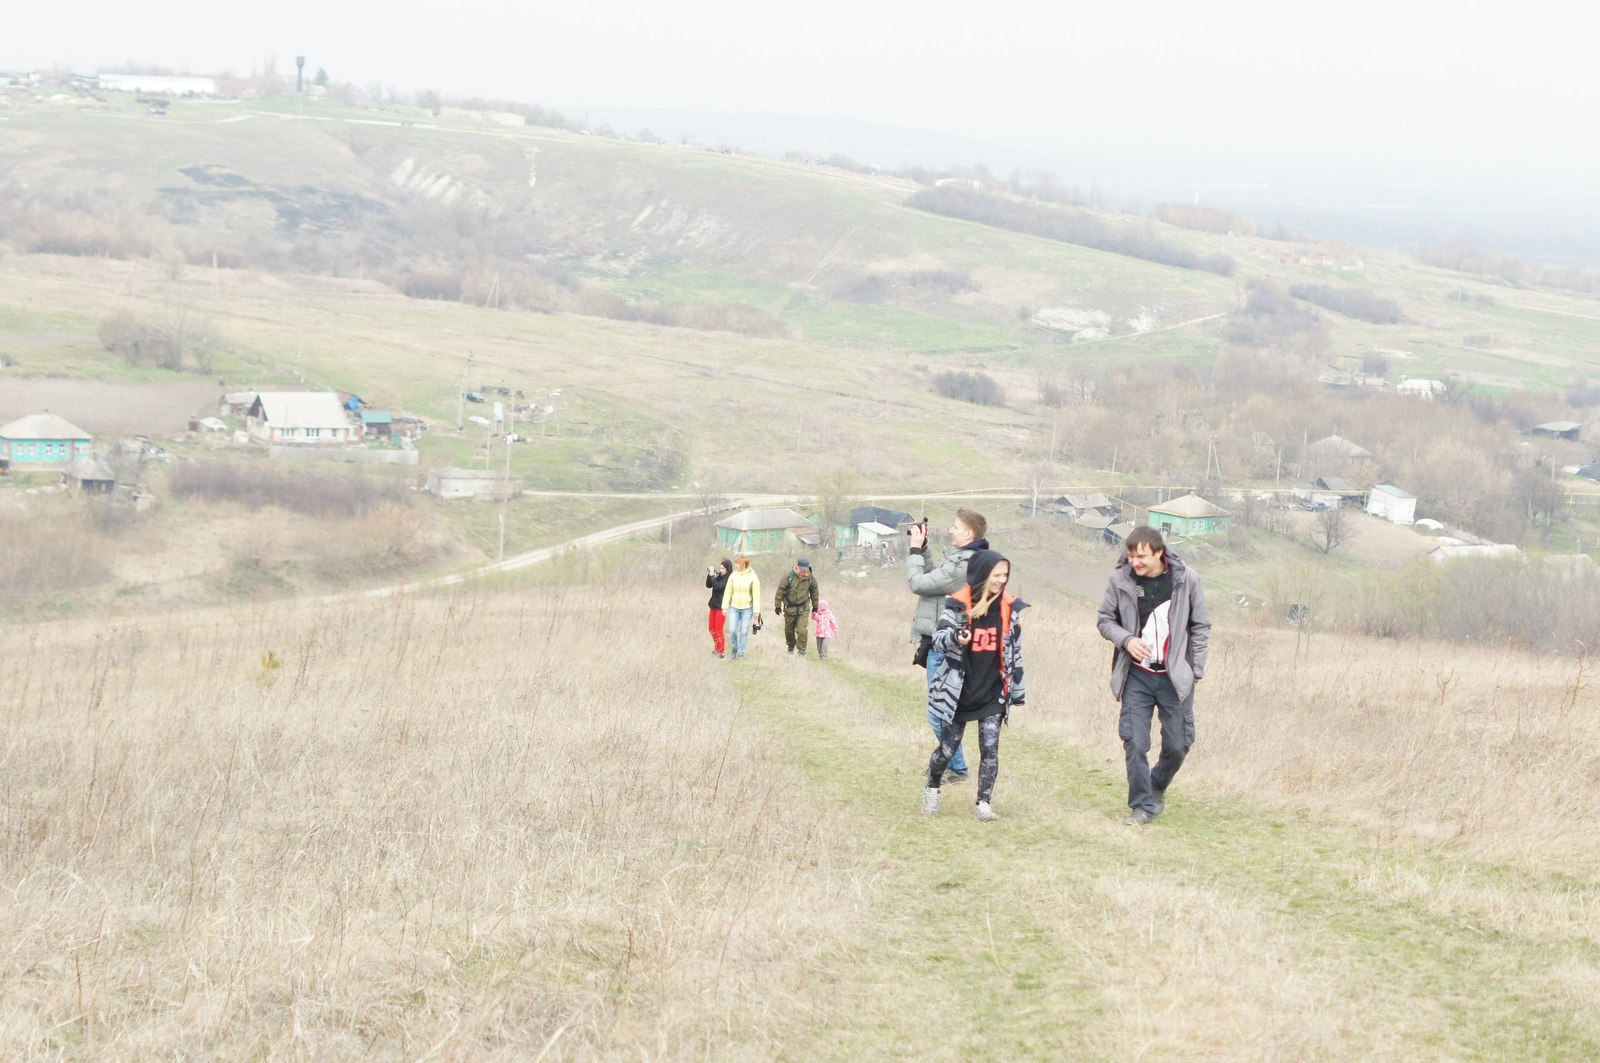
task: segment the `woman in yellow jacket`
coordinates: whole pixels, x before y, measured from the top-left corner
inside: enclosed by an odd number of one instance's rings
[[[728,577],[723,596],[723,608],[730,621],[732,658],[744,659],[753,616],[760,617],[755,608],[761,599],[760,581],[756,573],[752,570],[747,556],[741,555],[735,559],[732,574]]]

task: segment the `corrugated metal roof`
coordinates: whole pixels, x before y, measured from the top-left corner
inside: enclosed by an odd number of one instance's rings
[[[261,392],[257,397],[262,406],[268,423],[279,428],[347,428],[350,424],[334,392],[289,392],[273,393]]]
[[[777,509],[753,509],[742,511],[716,523],[717,527],[743,531],[759,531],[780,530],[809,527],[811,522],[794,510],[789,508]]]
[[[1228,511],[1221,508],[1193,493],[1148,508],[1150,512],[1186,518],[1197,518],[1229,515]]]
[[[92,436],[57,415],[45,412],[25,416],[0,427],[0,437],[16,440],[26,439],[37,440],[89,440]]]
[[[1399,499],[1415,499],[1414,495],[1396,486],[1388,484],[1375,484],[1371,490],[1386,494]]]

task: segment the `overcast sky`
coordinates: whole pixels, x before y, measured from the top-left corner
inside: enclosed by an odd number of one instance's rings
[[[271,55],[289,72],[297,53],[338,80],[510,98],[568,108],[644,107],[854,119],[957,134],[1064,158],[1148,160],[1238,178],[1288,165],[1386,177],[1463,178],[1539,200],[1547,187],[1600,188],[1600,145],[1593,134],[1600,94],[1591,35],[1576,3],[1496,4],[1493,18],[1475,14],[1479,5],[1351,2],[1311,6],[1277,0],[1077,5],[816,0],[787,6],[707,0],[671,4],[610,0],[544,5],[477,0],[397,6],[283,0],[249,7],[183,0],[143,8],[102,0],[67,4],[11,4],[0,33],[0,70],[59,63],[84,71],[114,68],[129,59],[206,71],[247,72]]]

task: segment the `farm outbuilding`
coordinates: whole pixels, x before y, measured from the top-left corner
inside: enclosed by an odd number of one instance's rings
[[[860,530],[862,526],[871,523],[888,527],[892,529],[903,529],[912,523],[914,519],[910,513],[874,505],[852,507],[845,525],[835,525],[835,542],[841,547],[865,541],[861,536]]]
[[[1415,521],[1416,497],[1396,486],[1388,484],[1375,484],[1370,491],[1365,511],[1400,525],[1412,525]]]
[[[774,552],[790,547],[802,546],[801,536],[814,536],[817,529],[811,521],[791,508],[747,509],[716,523],[718,543],[732,552],[748,554]]]
[[[114,471],[104,463],[88,457],[75,461],[62,475],[62,479],[71,494],[110,494],[115,490],[116,478]]]
[[[1530,430],[1530,434],[1548,438],[1557,438],[1572,441],[1579,441],[1581,437],[1582,427],[1581,423],[1569,421],[1554,421],[1535,426]]]

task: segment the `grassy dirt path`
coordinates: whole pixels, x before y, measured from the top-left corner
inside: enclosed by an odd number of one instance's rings
[[[813,1040],[791,1046],[793,1058],[1340,1058],[1409,1055],[1431,1058],[1593,1058],[1600,1054],[1600,1030],[1591,1007],[1600,983],[1600,935],[1593,884],[1378,843],[1349,830],[1183,792],[1180,779],[1167,814],[1145,829],[1122,826],[1122,780],[1084,755],[1028,730],[1027,714],[1046,710],[1043,697],[1018,712],[1002,737],[997,824],[975,822],[973,783],[946,787],[943,815],[924,818],[917,809],[931,736],[924,722],[916,673],[888,676],[842,662],[809,660],[739,668],[730,679],[761,725],[806,773],[816,799],[829,802],[879,859],[871,871],[875,930],[818,979],[833,1002]],[[1570,908],[1570,934],[1524,928],[1517,911],[1526,905]]]

